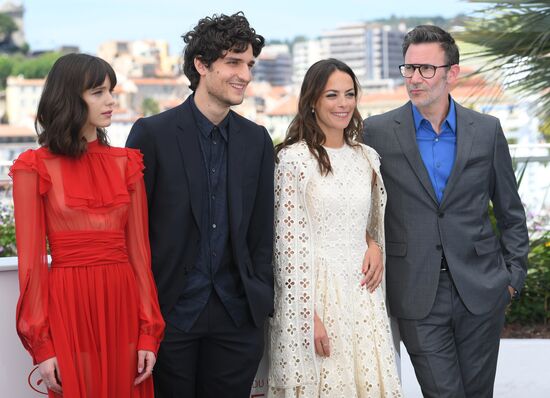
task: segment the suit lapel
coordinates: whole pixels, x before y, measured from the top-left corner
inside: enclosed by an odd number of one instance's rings
[[[422,158],[421,158],[416,139],[414,123],[410,102],[401,108],[401,111],[396,115],[395,120],[396,124],[394,130],[396,137],[407,160],[426,191],[435,204],[439,205],[430,179]]]
[[[455,101],[457,124],[456,133],[457,137],[456,156],[455,161],[445,188],[444,195],[440,206],[443,207],[452,190],[456,184],[464,167],[470,155],[474,136],[474,122],[467,116],[466,109],[459,105]]]
[[[237,232],[239,228],[242,216],[243,174],[245,170],[245,151],[246,139],[244,131],[241,130],[241,126],[237,117],[233,114],[230,119],[228,139],[228,191],[229,219],[231,230]]]
[[[189,186],[189,192],[192,212],[199,230],[201,229],[201,219],[203,202],[202,193],[207,192],[207,177],[205,173],[205,168],[199,141],[198,133],[189,103],[190,99],[188,99],[181,105],[181,111],[179,114],[177,138],[184,170]]]

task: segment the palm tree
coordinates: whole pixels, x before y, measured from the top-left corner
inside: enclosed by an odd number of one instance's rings
[[[473,3],[491,3],[487,9],[479,11],[466,21],[465,30],[457,35],[457,39],[476,45],[477,50],[467,55],[475,57],[482,57],[485,62],[474,74],[482,74],[501,81],[508,88],[515,89],[521,96],[535,96],[537,106],[536,113],[545,121],[550,120],[550,0],[468,0]]]

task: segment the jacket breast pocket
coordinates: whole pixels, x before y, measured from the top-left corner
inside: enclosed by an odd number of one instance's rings
[[[474,247],[477,254],[479,256],[495,252],[500,250],[500,244],[496,236],[491,236],[486,238],[485,238],[478,241],[474,242]]]
[[[406,255],[407,251],[407,243],[395,242],[387,242],[386,245],[386,252],[388,256],[404,257]]]

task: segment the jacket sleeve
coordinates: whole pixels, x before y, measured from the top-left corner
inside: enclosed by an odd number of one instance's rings
[[[247,240],[256,276],[260,278],[266,285],[273,286],[273,267],[272,263],[273,245],[273,229],[267,226],[273,225],[273,208],[274,204],[273,191],[274,159],[273,144],[267,131],[263,128],[264,139],[263,154],[261,165],[260,175],[251,218],[251,227],[248,234]]]
[[[511,275],[511,286],[520,291],[523,286],[527,271],[527,257],[529,249],[529,241],[524,208],[518,193],[518,189],[507,142],[499,122],[497,120],[496,131],[496,142],[494,150],[492,188],[491,198],[500,236],[500,242],[506,265]]]
[[[45,169],[36,155],[35,151],[29,150],[21,155],[15,162],[10,171],[13,181],[13,194],[14,204],[20,293],[16,313],[16,328],[19,336],[24,346],[32,356],[34,365],[40,363],[47,359],[55,356],[54,346],[51,339],[48,312],[48,266],[46,244],[46,232],[43,196],[49,188],[49,178]]]

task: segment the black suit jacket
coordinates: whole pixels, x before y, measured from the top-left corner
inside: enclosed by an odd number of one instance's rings
[[[161,310],[165,317],[178,300],[188,271],[195,265],[199,251],[200,227],[204,193],[207,189],[207,179],[201,153],[197,129],[188,98],[183,104],[160,114],[138,120],[131,129],[126,145],[141,150],[144,156],[145,169],[144,174],[149,210],[149,224],[153,274],[157,285]],[[273,178],[274,164],[273,145],[266,129],[230,111],[232,115],[228,143],[228,198],[230,239],[234,258],[240,274],[254,322],[258,327],[273,309],[273,276],[272,263],[273,229]]]

